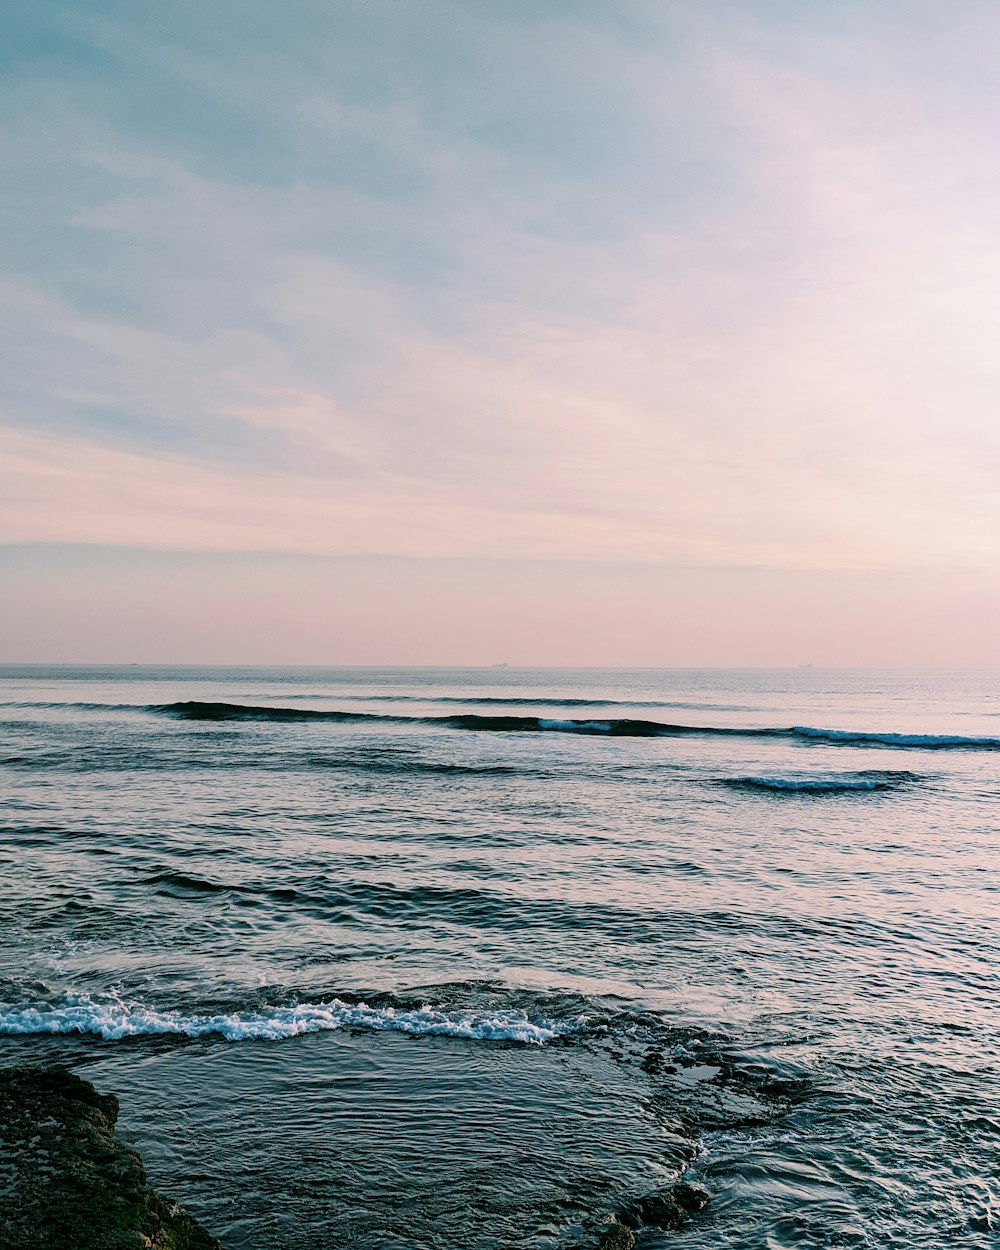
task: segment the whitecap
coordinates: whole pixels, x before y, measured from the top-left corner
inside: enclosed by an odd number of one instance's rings
[[[506,1040],[532,1044],[544,1043],[582,1028],[583,1020],[561,1021],[529,1018],[525,1013],[514,1011],[447,1011],[425,1005],[417,1008],[373,1007],[363,1002],[351,1003],[335,998],[328,1001],[221,1014],[187,1014],[117,999],[99,1001],[87,995],[74,995],[59,1005],[9,1006],[0,1012],[0,1035],[85,1034],[109,1040],[156,1035],[205,1036],[216,1035],[231,1041],[254,1039],[276,1040],[348,1027],[431,1036],[436,1035],[485,1040]]]

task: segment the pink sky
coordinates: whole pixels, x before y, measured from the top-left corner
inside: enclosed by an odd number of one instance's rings
[[[648,2],[574,9],[432,4],[380,26],[352,5],[323,16],[222,3],[213,38],[182,13],[174,27],[109,6],[88,16],[56,5],[14,29],[15,70],[2,87],[10,125],[0,145],[11,190],[2,226],[6,401],[0,417],[0,558],[11,603],[0,626],[0,658],[297,662],[995,665],[999,591],[1000,171],[994,158],[1000,121],[991,52],[1000,38],[1000,12],[990,3],[962,3],[948,13],[921,4],[665,5]],[[72,49],[46,59],[45,39]]]

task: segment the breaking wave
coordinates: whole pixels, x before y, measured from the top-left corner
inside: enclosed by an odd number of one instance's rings
[[[56,1006],[49,1005],[10,1007],[0,1011],[0,1035],[86,1034],[108,1040],[157,1035],[174,1035],[194,1038],[215,1035],[230,1041],[254,1039],[276,1040],[345,1028],[398,1032],[418,1036],[450,1036],[458,1038],[541,1044],[578,1031],[586,1025],[583,1018],[560,1021],[531,1017],[516,1010],[445,1010],[428,1006],[409,1008],[351,1003],[335,997],[327,1001],[220,1014],[190,1014],[112,999],[101,1002],[87,995],[77,995]]]
[[[390,724],[422,724],[477,732],[550,732],[633,737],[707,737],[776,738],[814,742],[828,745],[928,749],[1000,750],[1000,737],[982,737],[823,729],[808,726],[778,727],[730,727],[685,725],[639,719],[570,719],[520,715],[487,715],[470,713],[424,716],[262,706],[217,702],[186,701],[148,707],[147,711],[195,721],[247,721],[289,723],[327,722],[337,724],[385,723]]]
[[[673,733],[680,734],[706,732],[699,729],[634,719],[592,720],[554,719],[528,715],[485,715],[472,713],[420,716],[246,705],[240,704],[188,701],[151,707],[147,710],[188,720],[205,721],[250,721],[288,723],[324,722],[338,724],[386,723],[391,724],[420,724],[483,732],[531,732],[554,731],[632,736],[656,736]]]
[[[855,774],[841,775],[785,776],[740,776],[721,779],[721,783],[735,789],[780,793],[814,795],[865,793],[894,790],[919,780],[918,775],[908,772],[881,772],[869,771]]]
[[[832,730],[802,726],[789,730],[790,735],[833,745],[852,745],[928,749],[961,749],[1000,750],[1000,737],[982,737],[955,735],[913,734],[886,732],[872,732],[849,730]]]

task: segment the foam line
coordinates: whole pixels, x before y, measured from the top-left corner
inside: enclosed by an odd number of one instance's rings
[[[254,1039],[276,1040],[348,1027],[421,1035],[540,1044],[580,1029],[582,1021],[533,1020],[518,1011],[448,1011],[426,1006],[416,1008],[372,1007],[364,1003],[349,1003],[336,998],[327,1001],[225,1014],[192,1015],[116,1000],[100,1002],[81,994],[58,1006],[44,1005],[15,1007],[0,1011],[0,1035],[86,1034],[109,1040],[143,1036],[170,1035],[197,1037],[216,1035],[231,1041]]]

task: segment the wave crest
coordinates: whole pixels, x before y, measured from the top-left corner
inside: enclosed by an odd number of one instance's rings
[[[770,738],[801,740],[833,746],[856,746],[931,749],[1000,750],[1000,737],[986,737],[822,729],[810,726],[776,727],[685,725],[637,719],[571,719],[542,717],[531,715],[489,715],[472,713],[422,716],[263,706],[211,702],[187,701],[148,707],[149,711],[183,719],[203,721],[322,722],[345,724],[373,723],[426,725],[480,732],[549,732],[634,737],[687,737]]]
[[[0,1035],[84,1034],[111,1040],[142,1036],[171,1035],[191,1037],[219,1036],[229,1041],[254,1039],[279,1040],[306,1034],[350,1028],[431,1036],[541,1044],[580,1030],[586,1022],[581,1018],[560,1021],[531,1017],[517,1010],[444,1010],[434,1007],[402,1008],[353,1003],[336,998],[327,1001],[220,1014],[190,1014],[114,999],[102,1002],[83,994],[69,998],[61,1005],[8,1007],[0,1012]]]
[[[893,790],[918,781],[920,777],[910,772],[881,772],[869,771],[855,774],[837,775],[807,775],[785,776],[753,775],[724,778],[720,781],[731,788],[785,794],[826,795],[831,794],[860,794]]]
[[[1000,750],[1000,737],[981,737],[958,735],[912,734],[893,732],[878,732],[847,730],[831,730],[806,726],[795,726],[788,732],[794,736],[833,745],[850,745],[929,749],[963,749]]]

